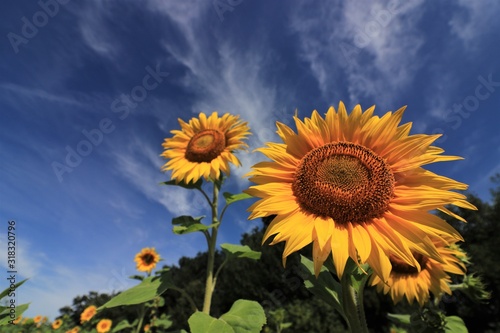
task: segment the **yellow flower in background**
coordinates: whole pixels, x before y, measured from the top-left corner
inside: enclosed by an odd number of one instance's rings
[[[80,332],[81,328],[78,326],[76,326],[70,330],[66,331],[66,333],[76,333]]]
[[[154,248],[144,248],[137,254],[136,255],[134,261],[136,262],[138,271],[146,272],[150,273],[155,267],[158,262],[160,261],[160,257],[158,253],[156,252]]]
[[[148,324],[147,323],[144,327],[144,332],[149,332],[150,330],[150,325]]]
[[[411,123],[399,126],[405,107],[380,117],[373,115],[374,106],[363,112],[358,104],[348,116],[344,104],[340,102],[338,112],[331,106],[324,119],[317,111],[303,121],[294,116],[297,133],[283,123],[277,122],[278,132],[284,143],[267,143],[267,147],[257,149],[271,160],[254,165],[249,175],[256,186],[252,186],[244,192],[261,199],[249,207],[250,219],[276,215],[264,234],[264,241],[275,234],[272,244],[286,241],[283,257],[284,264],[288,255],[312,243],[315,274],[319,274],[322,265],[331,253],[337,273],[341,277],[349,257],[359,264],[368,263],[383,281],[387,281],[391,270],[391,257],[420,270],[420,264],[413,254],[418,253],[440,262],[444,261],[429,236],[438,237],[447,235],[455,239],[462,239],[459,233],[443,220],[429,212],[436,209],[463,220],[444,207],[450,204],[470,209],[476,208],[467,202],[465,196],[450,190],[465,190],[467,185],[423,169],[423,165],[436,162],[457,160],[461,157],[442,155],[443,150],[431,145],[440,135],[409,135]]]
[[[33,322],[36,324],[40,323],[43,317],[40,315],[38,315],[33,318]]]
[[[61,319],[59,319],[55,320],[52,324],[52,328],[55,330],[59,329],[61,326],[63,322]]]
[[[198,118],[193,118],[187,123],[178,118],[181,129],[170,131],[175,136],[165,139],[163,146],[165,150],[161,155],[169,160],[161,169],[165,171],[172,170],[172,178],[178,182],[182,181],[186,183],[198,181],[202,177],[206,179],[218,179],[221,171],[228,175],[230,174],[229,162],[240,167],[240,162],[233,152],[248,146],[243,141],[250,133],[246,122],[241,121],[238,116],[231,115],[227,113],[219,118],[217,112],[213,112],[208,118],[204,113],[200,113]]]
[[[452,292],[449,286],[451,282],[449,274],[465,275],[465,266],[461,259],[463,252],[456,247],[449,247],[441,240],[435,240],[436,247],[444,263],[442,263],[417,253],[414,254],[415,259],[419,262],[421,268],[420,271],[396,258],[391,258],[392,269],[388,281],[384,283],[377,275],[372,275],[370,279],[370,284],[376,286],[378,292],[389,293],[395,304],[402,300],[405,296],[411,305],[415,299],[421,307],[427,302],[430,296],[430,292],[437,297],[444,293],[451,294]],[[450,244],[454,244],[453,239]]]
[[[104,333],[108,332],[111,328],[112,324],[112,321],[108,319],[104,319],[100,320],[96,327],[98,333]]]
[[[80,319],[81,323],[88,321],[95,315],[97,311],[97,307],[93,305],[89,306],[81,313]]]
[[[13,322],[13,324],[17,324],[24,318],[21,316],[17,317]]]

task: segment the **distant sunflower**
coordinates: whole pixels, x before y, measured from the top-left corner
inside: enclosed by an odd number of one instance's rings
[[[240,167],[240,162],[233,153],[236,150],[248,147],[243,141],[250,133],[246,122],[241,121],[238,116],[231,115],[227,113],[219,118],[217,112],[213,112],[208,118],[204,113],[200,113],[198,118],[193,118],[187,123],[178,118],[182,130],[174,130],[170,132],[175,136],[165,139],[163,146],[165,151],[160,155],[170,160],[161,168],[165,171],[172,170],[172,178],[178,182],[183,181],[187,183],[197,181],[202,177],[206,179],[218,179],[221,171],[228,175],[230,174],[229,162]]]
[[[95,315],[97,311],[97,307],[93,305],[89,306],[81,313],[80,319],[81,323],[88,321]]]
[[[41,321],[43,317],[44,316],[38,315],[33,318],[33,322],[36,324],[40,322],[41,322]]]
[[[444,242],[440,240],[435,240],[436,247],[443,260],[443,264],[437,261],[414,252],[414,257],[419,263],[421,268],[420,271],[413,267],[398,259],[390,257],[392,268],[388,281],[384,283],[377,275],[372,275],[370,279],[370,284],[376,286],[378,292],[389,293],[395,304],[402,300],[405,295],[411,305],[415,299],[422,306],[427,302],[430,296],[430,292],[437,297],[444,293],[451,294],[452,292],[449,286],[451,282],[449,274],[465,275],[465,266],[462,260],[463,254],[456,246],[446,246]],[[450,244],[454,243],[452,240]]]
[[[160,261],[160,257],[158,253],[156,252],[154,248],[144,248],[137,254],[136,255],[134,261],[136,262],[138,271],[146,272],[150,273],[155,267],[158,262]]]
[[[63,322],[61,319],[59,319],[55,320],[52,324],[52,328],[55,330],[59,329],[61,326]]]
[[[450,204],[471,209],[476,208],[466,201],[466,196],[449,190],[465,190],[467,185],[422,169],[423,165],[435,162],[457,160],[461,157],[440,155],[444,151],[431,145],[440,135],[409,135],[411,123],[399,126],[405,107],[380,117],[373,116],[374,106],[363,112],[358,104],[348,116],[344,105],[341,101],[337,113],[332,106],[323,119],[316,110],[304,122],[294,116],[297,133],[283,123],[277,122],[278,132],[284,143],[267,143],[267,147],[257,149],[272,160],[255,164],[249,175],[256,186],[252,186],[245,192],[261,199],[249,207],[250,219],[276,215],[264,234],[264,241],[275,234],[272,244],[286,241],[283,257],[284,264],[288,255],[312,243],[315,272],[317,276],[322,265],[331,252],[337,273],[341,277],[349,257],[359,264],[366,263],[386,282],[392,269],[389,255],[420,270],[420,265],[413,252],[419,253],[442,263],[440,255],[429,236],[449,235],[453,238],[462,240],[459,233],[443,220],[429,212],[437,209],[458,218],[444,206]]]
[[[104,333],[108,332],[111,328],[112,324],[112,321],[108,319],[103,319],[101,320],[100,320],[96,327],[97,332],[100,333]]]

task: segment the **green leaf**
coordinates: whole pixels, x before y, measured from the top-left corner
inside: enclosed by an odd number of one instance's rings
[[[6,296],[12,291],[10,287],[8,287],[0,293],[0,299],[4,298]],[[16,289],[28,280],[29,279],[25,279],[19,282],[15,283],[14,287],[14,291]]]
[[[388,320],[389,319],[397,324],[406,325],[410,325],[411,321],[410,320],[410,315],[408,314],[392,314],[390,313],[386,316],[388,316]]]
[[[126,319],[124,320],[123,320],[116,325],[111,332],[117,332],[127,328],[133,328],[133,327]]]
[[[199,217],[195,218],[187,215],[176,217],[172,219],[172,223],[174,226],[172,231],[176,234],[186,234],[198,231],[202,231],[207,230],[215,226],[216,224],[205,225],[200,222],[204,217],[204,216]]]
[[[446,316],[446,321],[445,332],[454,333],[468,333],[468,329],[466,327],[464,322],[460,317],[456,316],[448,316],[447,318]]]
[[[331,305],[343,316],[345,316],[341,301],[342,297],[342,288],[339,282],[334,279],[328,269],[323,266],[317,278],[314,273],[314,265],[312,261],[301,255],[301,264],[305,272],[309,273],[304,284],[309,291]]]
[[[179,330],[166,332],[169,333],[190,333],[188,332],[183,329]]]
[[[163,316],[159,319],[156,319],[154,322],[154,326],[164,329],[166,329],[172,326],[173,322],[171,319],[166,316],[162,315]]]
[[[233,328],[235,333],[259,333],[266,322],[266,319],[264,310],[258,302],[240,299],[234,303],[229,311],[221,316],[220,319],[226,322]]]
[[[202,312],[197,311],[188,319],[188,323],[192,333],[236,333],[230,325],[222,320],[214,318],[209,315]]]
[[[169,271],[158,277],[149,277],[145,279],[139,284],[129,289],[122,292],[100,307],[98,311],[108,308],[125,305],[131,305],[144,303],[153,299],[158,295],[160,295],[170,287],[173,285]]]
[[[17,317],[21,316],[22,315],[24,311],[26,311],[30,303],[25,303],[27,304],[16,305],[15,312],[15,316],[16,318],[12,319],[10,316],[10,307],[5,307],[0,313],[0,326],[8,325],[9,321],[17,319]],[[26,280],[22,281],[23,282]]]
[[[159,183],[162,185],[168,185],[179,186],[188,189],[201,189],[202,183],[203,181],[201,177],[196,183],[190,182],[191,183],[186,183],[183,181],[178,182],[178,184],[175,180],[171,180],[166,182]]]
[[[245,193],[233,194],[232,194],[228,192],[224,192],[223,195],[225,199],[226,203],[226,205],[229,205],[235,202],[251,198],[254,198],[250,195]]]
[[[256,251],[252,250],[249,246],[245,245],[239,245],[233,244],[225,243],[220,245],[224,253],[230,258],[247,258],[256,260],[260,259],[261,255],[261,252]]]

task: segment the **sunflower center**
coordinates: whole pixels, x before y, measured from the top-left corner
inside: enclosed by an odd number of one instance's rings
[[[153,264],[154,262],[155,257],[151,254],[147,253],[142,256],[142,260],[144,264],[149,265]]]
[[[218,156],[223,152],[226,146],[226,141],[224,133],[217,130],[208,129],[201,131],[192,137],[188,144],[185,154],[186,159],[190,161],[199,163],[204,162],[210,162]]]
[[[387,209],[394,192],[394,177],[390,168],[384,160],[369,149],[358,144],[343,142],[329,143],[312,150],[303,157],[297,169],[292,187],[293,192],[301,208],[315,215],[332,218],[337,224],[356,223],[363,223],[382,216]]]
[[[389,258],[392,266],[391,274],[397,274],[406,276],[410,276],[417,275],[419,272],[416,267],[409,265],[404,261],[391,255]],[[420,264],[421,270],[424,270],[429,259],[420,253],[412,252],[413,255],[417,262]]]

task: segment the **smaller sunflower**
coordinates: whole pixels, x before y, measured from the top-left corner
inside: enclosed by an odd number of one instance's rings
[[[36,324],[40,322],[41,322],[41,321],[43,317],[40,315],[38,315],[33,318],[33,322]]]
[[[100,320],[96,327],[98,333],[104,333],[108,332],[111,328],[112,324],[112,321],[108,319],[104,319]]]
[[[177,182],[184,181],[185,183],[196,182],[202,177],[206,179],[219,179],[221,171],[228,175],[230,174],[229,162],[237,166],[241,165],[239,159],[232,153],[236,150],[248,147],[243,141],[250,133],[246,122],[241,121],[239,117],[226,113],[219,119],[217,112],[213,112],[208,118],[204,113],[200,113],[198,118],[193,118],[187,123],[178,118],[182,130],[174,130],[170,132],[175,136],[166,139],[162,145],[165,150],[161,155],[169,160],[162,168],[163,171],[172,170],[172,178]]]
[[[81,323],[88,321],[95,315],[97,311],[97,307],[93,305],[89,306],[81,313],[80,319]]]
[[[18,324],[20,321],[21,323],[22,317],[23,316],[20,316],[16,318],[13,322],[13,324]]]
[[[442,263],[418,253],[414,253],[414,257],[421,267],[420,271],[404,262],[400,259],[393,256],[389,256],[392,267],[388,281],[385,283],[374,273],[370,279],[370,284],[376,286],[378,292],[389,293],[395,304],[402,300],[404,296],[411,305],[415,299],[421,307],[430,299],[430,291],[435,297],[439,297],[444,293],[451,294],[452,292],[449,286],[451,282],[449,274],[465,275],[465,266],[461,259],[464,253],[455,245],[455,240],[448,239],[446,243],[442,240],[434,240],[434,243],[443,261]]]
[[[55,330],[59,329],[61,326],[63,322],[61,319],[59,319],[55,320],[52,324],[52,328]]]
[[[160,257],[159,255],[155,250],[155,248],[144,248],[137,254],[136,255],[134,261],[136,262],[138,271],[150,273],[155,267],[158,262],[160,261]]]

